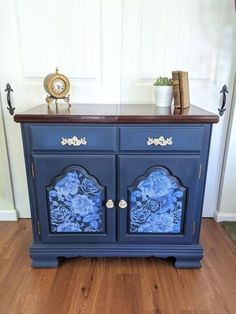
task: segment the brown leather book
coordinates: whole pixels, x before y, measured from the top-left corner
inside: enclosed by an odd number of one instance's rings
[[[173,92],[174,104],[174,108],[177,109],[181,108],[180,90],[179,81],[179,71],[172,71],[173,87]]]
[[[189,72],[179,71],[179,83],[181,106],[182,109],[188,108],[190,105],[189,85],[188,73]]]

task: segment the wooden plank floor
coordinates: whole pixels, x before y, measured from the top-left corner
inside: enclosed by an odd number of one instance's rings
[[[59,313],[68,314],[73,313],[104,314],[109,313],[116,314],[181,313],[236,313],[236,247],[229,238],[221,226],[210,219],[203,219],[201,240],[205,250],[205,256],[202,263],[203,268],[192,270],[175,269],[171,260],[163,260],[155,258],[110,258],[75,258],[64,261],[58,269],[31,269],[28,248],[31,242],[31,224],[29,219],[22,219],[18,222],[0,222],[0,314],[24,313],[31,314],[37,313],[44,314]]]

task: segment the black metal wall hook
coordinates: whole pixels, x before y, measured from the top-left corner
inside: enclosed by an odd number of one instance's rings
[[[226,103],[226,95],[228,92],[227,86],[225,85],[224,85],[221,90],[220,93],[224,94],[223,95],[221,108],[218,108],[219,114],[220,116],[224,116],[223,115],[226,109],[225,107]]]
[[[7,82],[5,92],[7,92],[7,100],[8,106],[7,108],[10,114],[13,115],[14,115],[15,107],[12,107],[11,102],[11,98],[10,93],[13,92],[13,89],[12,89],[10,84],[8,83]]]

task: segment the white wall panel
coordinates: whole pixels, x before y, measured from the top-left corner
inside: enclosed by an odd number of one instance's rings
[[[220,23],[219,19],[222,6],[222,0],[153,0],[131,0],[124,1],[123,10],[123,86],[123,102],[131,101],[140,102],[153,102],[152,93],[148,85],[155,77],[163,75],[170,76],[172,70],[179,69],[188,71],[190,79],[204,81],[206,80],[213,81],[216,67],[216,61],[219,43],[219,31]],[[133,94],[137,96],[132,99]],[[142,87],[140,92],[140,83]]]
[[[173,69],[181,68],[185,68],[189,69],[190,77],[196,79],[209,79],[211,75],[211,64],[215,59],[215,52],[217,47],[218,19],[220,8],[219,1],[205,0],[182,0],[178,1],[174,0],[142,0],[142,12],[140,24],[141,26],[141,66],[140,79],[153,78],[160,75],[169,75]],[[207,15],[203,14],[207,11]]]
[[[236,138],[236,81],[235,83],[234,98],[233,103],[233,107],[231,111],[231,121],[228,133],[228,140],[227,147],[224,159],[224,169],[221,182],[221,196],[219,200],[219,206],[218,211],[216,217],[218,221],[225,220],[232,220],[236,221],[236,209],[235,200],[234,196],[236,188],[236,144],[235,146]]]
[[[101,17],[102,12],[100,0],[70,0],[66,1],[62,0],[43,0],[39,1],[31,0],[22,0],[17,2],[17,8],[16,12],[19,25],[20,48],[21,50],[23,77],[44,77],[46,73],[52,71],[54,67],[58,66],[64,73],[69,73],[70,77],[86,79],[99,79],[101,67],[101,51],[102,43],[101,28],[102,24]]]
[[[17,220],[17,212],[14,207],[14,202],[12,190],[11,178],[9,166],[8,154],[6,145],[5,136],[4,123],[2,113],[2,107],[1,98],[0,101],[0,221],[3,220]]]

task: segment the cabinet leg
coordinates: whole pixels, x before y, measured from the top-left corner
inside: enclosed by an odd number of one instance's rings
[[[32,258],[32,262],[31,266],[37,268],[44,268],[42,267],[49,268],[54,268],[58,267],[58,258],[56,257],[49,257],[43,258],[35,257],[37,258],[30,257]]]
[[[201,257],[176,257],[175,266],[177,268],[201,268],[201,262],[200,264]]]

